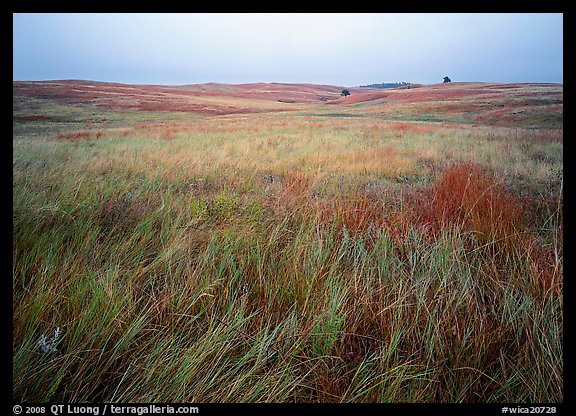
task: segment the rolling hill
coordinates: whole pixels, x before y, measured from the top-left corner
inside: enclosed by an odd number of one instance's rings
[[[344,97],[339,94],[344,87],[328,85],[273,83],[227,84],[213,83],[176,86],[144,85],[132,85],[93,81],[61,80],[63,81],[13,82],[14,118],[19,121],[51,121],[51,115],[41,111],[55,104],[72,107],[89,108],[103,111],[152,112],[182,113],[205,116],[296,111],[302,114],[334,114],[337,107],[337,113],[352,116],[376,116],[386,119],[412,121],[446,121],[493,125],[561,128],[563,120],[563,86],[559,84],[528,83],[508,84],[473,82],[455,82],[447,84],[422,85],[382,90],[368,90],[360,88],[348,88],[352,95]]]

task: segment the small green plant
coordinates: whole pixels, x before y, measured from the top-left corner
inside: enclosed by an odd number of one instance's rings
[[[193,217],[204,217],[206,216],[208,212],[208,207],[209,205],[204,196],[200,196],[193,199],[192,200],[190,204],[191,212]]]
[[[341,336],[342,325],[344,325],[345,317],[339,314],[328,316],[317,316],[314,320],[313,328],[310,335],[312,343],[312,356],[317,357],[330,356],[336,343]]]
[[[231,192],[224,188],[217,194],[213,198],[208,204],[206,210],[208,215],[212,216],[218,219],[225,219],[230,218],[235,211],[237,207],[237,197],[235,193]]]

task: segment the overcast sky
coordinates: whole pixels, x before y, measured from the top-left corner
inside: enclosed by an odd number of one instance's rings
[[[447,75],[454,81],[519,82],[563,82],[563,14],[209,14],[26,14],[13,14],[13,80],[79,79],[140,84],[170,84],[276,82],[312,83],[351,86],[385,82],[439,83]]]

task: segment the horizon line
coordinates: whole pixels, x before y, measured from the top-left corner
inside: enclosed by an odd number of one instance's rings
[[[92,79],[74,78],[67,78],[57,79],[13,79],[11,82],[89,82],[115,84],[145,86],[175,86],[206,85],[210,84],[227,85],[240,85],[263,84],[282,84],[287,85],[291,84],[312,85],[318,85],[353,88],[367,88],[371,85],[406,82],[407,81],[387,81],[348,86],[343,84],[339,84],[311,82],[269,81],[239,82],[227,82],[213,81],[190,83],[138,83],[115,81],[109,81]],[[473,83],[510,84],[554,84],[563,85],[563,82],[537,81],[486,81],[454,80],[448,83]],[[441,81],[436,83],[410,82],[404,85],[431,85],[444,84]]]

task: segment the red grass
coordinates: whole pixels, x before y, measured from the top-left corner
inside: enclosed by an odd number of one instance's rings
[[[46,121],[55,120],[55,118],[53,117],[41,115],[34,115],[30,116],[13,116],[13,121],[23,122],[40,121]]]
[[[294,212],[308,209],[310,206],[310,189],[311,185],[307,176],[301,172],[297,171],[292,171],[284,177],[280,179],[273,179],[265,186],[270,186],[271,190],[268,196],[268,200],[267,205],[272,209],[276,216],[281,217]]]
[[[426,133],[431,132],[433,129],[429,126],[424,126],[416,124],[410,123],[394,123],[390,124],[390,129],[394,131],[408,132],[409,131],[413,132]]]
[[[69,141],[74,141],[78,140],[85,139],[101,138],[106,136],[106,134],[100,131],[79,131],[81,132],[63,133],[58,135],[56,140]]]
[[[282,192],[283,194],[283,198],[290,201],[297,201],[301,202],[302,200],[307,198],[310,189],[310,185],[308,177],[304,174],[298,171],[294,171],[287,175],[282,182],[283,186]]]
[[[367,249],[371,249],[379,233],[385,231],[389,238],[400,245],[409,229],[413,227],[415,219],[413,211],[410,206],[385,206],[380,200],[372,199],[364,193],[352,199],[340,199],[332,201],[325,201],[317,205],[319,212],[319,222],[321,226],[335,226],[337,230],[342,230],[341,238],[344,233],[354,238],[361,238]]]
[[[350,202],[342,201],[336,206],[337,218],[337,223],[339,228],[345,228],[352,236],[360,233],[366,233],[370,225],[375,226],[382,225],[382,211],[380,207],[372,201],[365,198],[361,198]]]
[[[429,194],[422,193],[416,204],[422,222],[431,226],[436,229],[454,224],[460,225],[465,231],[473,232],[481,243],[496,242],[500,245],[506,245],[513,244],[519,227],[522,214],[521,200],[505,193],[502,184],[497,182],[483,167],[469,162],[449,168]]]
[[[523,253],[530,259],[530,271],[532,276],[537,276],[537,281],[533,282],[538,289],[543,292],[553,291],[560,296],[563,286],[562,282],[563,270],[561,265],[563,256],[562,249],[562,245],[560,242],[559,247],[543,246],[537,238],[533,237],[524,241],[521,248]],[[562,229],[558,228],[558,235],[561,239],[562,233]]]

